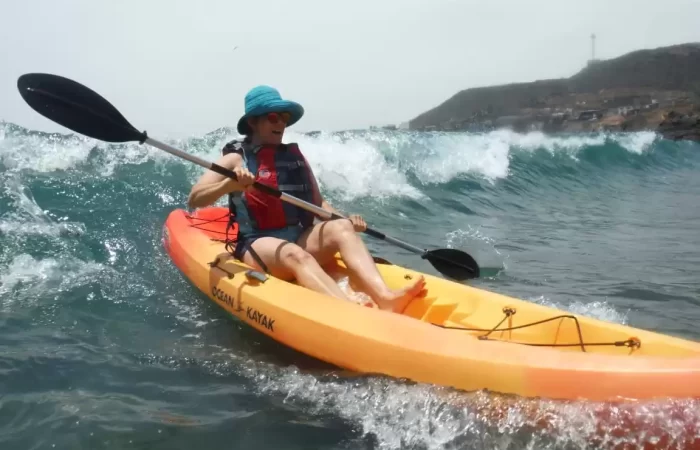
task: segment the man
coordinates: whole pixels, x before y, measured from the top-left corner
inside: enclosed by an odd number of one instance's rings
[[[239,180],[230,179],[212,171],[207,171],[192,188],[187,205],[192,208],[211,205],[222,196],[228,194],[230,212],[236,218],[240,205],[236,197],[240,197],[249,218],[249,224],[239,223],[240,231],[233,256],[249,265],[284,280],[295,279],[302,286],[338,298],[349,299],[334,280],[324,271],[323,266],[335,264],[334,255],[339,252],[345,264],[360,282],[364,290],[380,308],[401,313],[412,299],[425,294],[425,282],[423,276],[401,289],[392,290],[385,283],[364,243],[356,233],[366,230],[366,224],[359,215],[351,215],[348,221],[343,219],[324,221],[314,224],[314,215],[303,209],[261,192],[251,186],[255,181],[275,187],[281,191],[321,207],[331,212],[336,212],[322,197],[313,172],[296,144],[281,144],[285,129],[299,121],[305,111],[299,103],[282,99],[278,91],[270,86],[258,86],[249,91],[245,97],[245,113],[238,122],[237,131],[246,138],[242,141],[232,141],[225,146],[217,164],[232,170]]]

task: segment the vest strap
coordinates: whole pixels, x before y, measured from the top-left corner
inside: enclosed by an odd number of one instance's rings
[[[278,188],[281,191],[292,191],[305,192],[309,192],[310,190],[309,186],[305,184],[289,185],[284,184],[286,185],[279,185]]]
[[[280,168],[295,169],[299,168],[306,167],[306,165],[304,161],[282,161],[280,162],[276,162],[276,167]]]

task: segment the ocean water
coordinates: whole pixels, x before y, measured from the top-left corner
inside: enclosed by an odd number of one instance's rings
[[[161,245],[161,226],[169,211],[184,207],[189,188],[204,169],[147,146],[107,144],[71,134],[46,134],[0,121],[0,449],[179,449],[202,448],[445,449],[636,448],[646,443],[657,448],[700,448],[700,401],[688,399],[614,404],[526,399],[480,392],[468,393],[377,376],[351,376],[278,345],[226,314],[190,285],[169,260]],[[557,136],[501,130],[482,134],[385,131],[326,133],[311,136],[288,132],[285,140],[299,142],[331,203],[348,213],[361,213],[372,227],[426,248],[453,247],[470,252],[483,268],[484,276],[470,284],[581,314],[700,341],[700,144],[665,141],[653,133]],[[167,142],[206,159],[216,159],[224,142],[235,137],[233,130],[221,129],[206,135]],[[409,253],[365,236],[371,251],[399,264],[435,274],[430,264]]]

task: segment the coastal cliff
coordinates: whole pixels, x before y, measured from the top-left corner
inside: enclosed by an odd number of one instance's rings
[[[687,139],[700,140],[700,42],[636,51],[612,59],[590,61],[584,69],[569,78],[542,80],[533,82],[474,88],[461,91],[440,105],[409,121],[409,128],[414,130],[479,131],[505,127],[519,131],[538,130],[550,132],[654,130],[671,139]]]

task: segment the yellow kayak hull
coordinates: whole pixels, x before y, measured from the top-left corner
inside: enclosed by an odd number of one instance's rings
[[[668,397],[700,397],[700,343],[582,316],[472,287],[391,264],[377,264],[379,271],[391,288],[399,288],[412,278],[423,274],[427,282],[427,295],[412,302],[401,315],[329,297],[289,282],[256,273],[226,252],[223,240],[227,220],[225,208],[212,207],[199,210],[192,215],[181,209],[171,212],[164,225],[163,244],[174,263],[191,282],[217,304],[252,327],[281,343],[320,360],[356,372],[381,374],[470,391],[485,390],[529,397],[604,400]],[[338,258],[338,276],[353,278]]]

